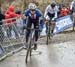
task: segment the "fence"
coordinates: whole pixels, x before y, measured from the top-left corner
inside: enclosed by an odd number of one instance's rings
[[[2,25],[0,25],[0,58],[4,56],[9,54],[10,53],[14,53],[15,51],[15,50],[23,48],[23,47],[25,43],[25,35],[22,33],[24,33],[23,30],[23,23],[22,19],[20,19],[12,18],[12,20],[10,19],[2,21],[4,24]],[[6,23],[8,22],[12,22],[10,24]],[[15,21],[11,21],[14,20],[15,19]]]
[[[0,58],[3,57],[3,58],[9,55],[8,54],[10,54],[10,53],[12,54],[17,51],[16,50],[18,50],[18,49],[20,50],[20,49],[22,49],[25,44],[25,32],[24,32],[25,30],[23,30],[23,20],[20,17],[18,20],[17,18],[12,18],[12,19],[4,20],[4,21],[2,21],[3,22],[3,25],[0,25]],[[73,21],[74,23],[73,23],[73,28],[71,30],[73,30],[74,31],[74,25],[75,25],[75,22],[74,21],[75,21],[75,18],[73,18]],[[45,30],[43,28],[44,32],[42,32],[44,36]],[[9,24],[7,22],[12,22]],[[65,17],[64,17],[65,18]],[[68,18],[68,17],[67,18]],[[13,21],[12,21],[13,20]],[[64,20],[65,21],[65,20]],[[67,20],[66,21],[67,21]],[[63,22],[63,21],[62,21]],[[0,59],[1,60],[1,59]]]

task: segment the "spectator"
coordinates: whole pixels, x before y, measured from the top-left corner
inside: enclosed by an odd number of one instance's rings
[[[66,8],[64,4],[60,11],[60,17],[67,16],[70,12],[69,8]]]
[[[23,16],[22,12],[19,7],[18,7],[15,12],[17,14],[22,17],[20,18],[15,22],[19,22],[17,24],[18,32],[21,34],[25,33],[23,31],[23,21],[22,16]]]
[[[10,20],[5,23],[7,26],[7,34],[10,39],[11,35],[11,31],[12,29],[15,33],[17,39],[19,37],[18,34],[16,26],[16,19],[12,19],[14,20]],[[9,6],[9,7],[6,12],[5,14],[5,18],[8,19],[18,17],[19,15],[14,12],[14,6]]]
[[[15,12],[17,14],[21,15],[21,11],[18,6]]]
[[[58,10],[59,8],[58,15],[58,19],[60,16],[60,12],[63,6],[63,4],[58,4]]]

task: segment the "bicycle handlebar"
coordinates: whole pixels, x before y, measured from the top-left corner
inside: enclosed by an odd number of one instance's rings
[[[24,28],[27,29],[34,31],[33,30],[37,31],[41,31],[40,27],[39,29],[30,28],[26,27]]]

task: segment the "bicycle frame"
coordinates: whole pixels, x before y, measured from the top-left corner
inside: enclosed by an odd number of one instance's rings
[[[34,39],[35,31],[36,30],[32,29],[31,30],[29,37],[31,43],[31,47],[34,43]],[[29,44],[30,46],[30,43]]]
[[[49,20],[47,27],[47,40],[46,42],[47,46],[50,38],[51,40],[51,26],[52,28],[51,24],[52,20]]]

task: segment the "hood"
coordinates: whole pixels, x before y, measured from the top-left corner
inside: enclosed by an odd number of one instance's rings
[[[9,6],[8,11],[14,12],[14,6]]]

